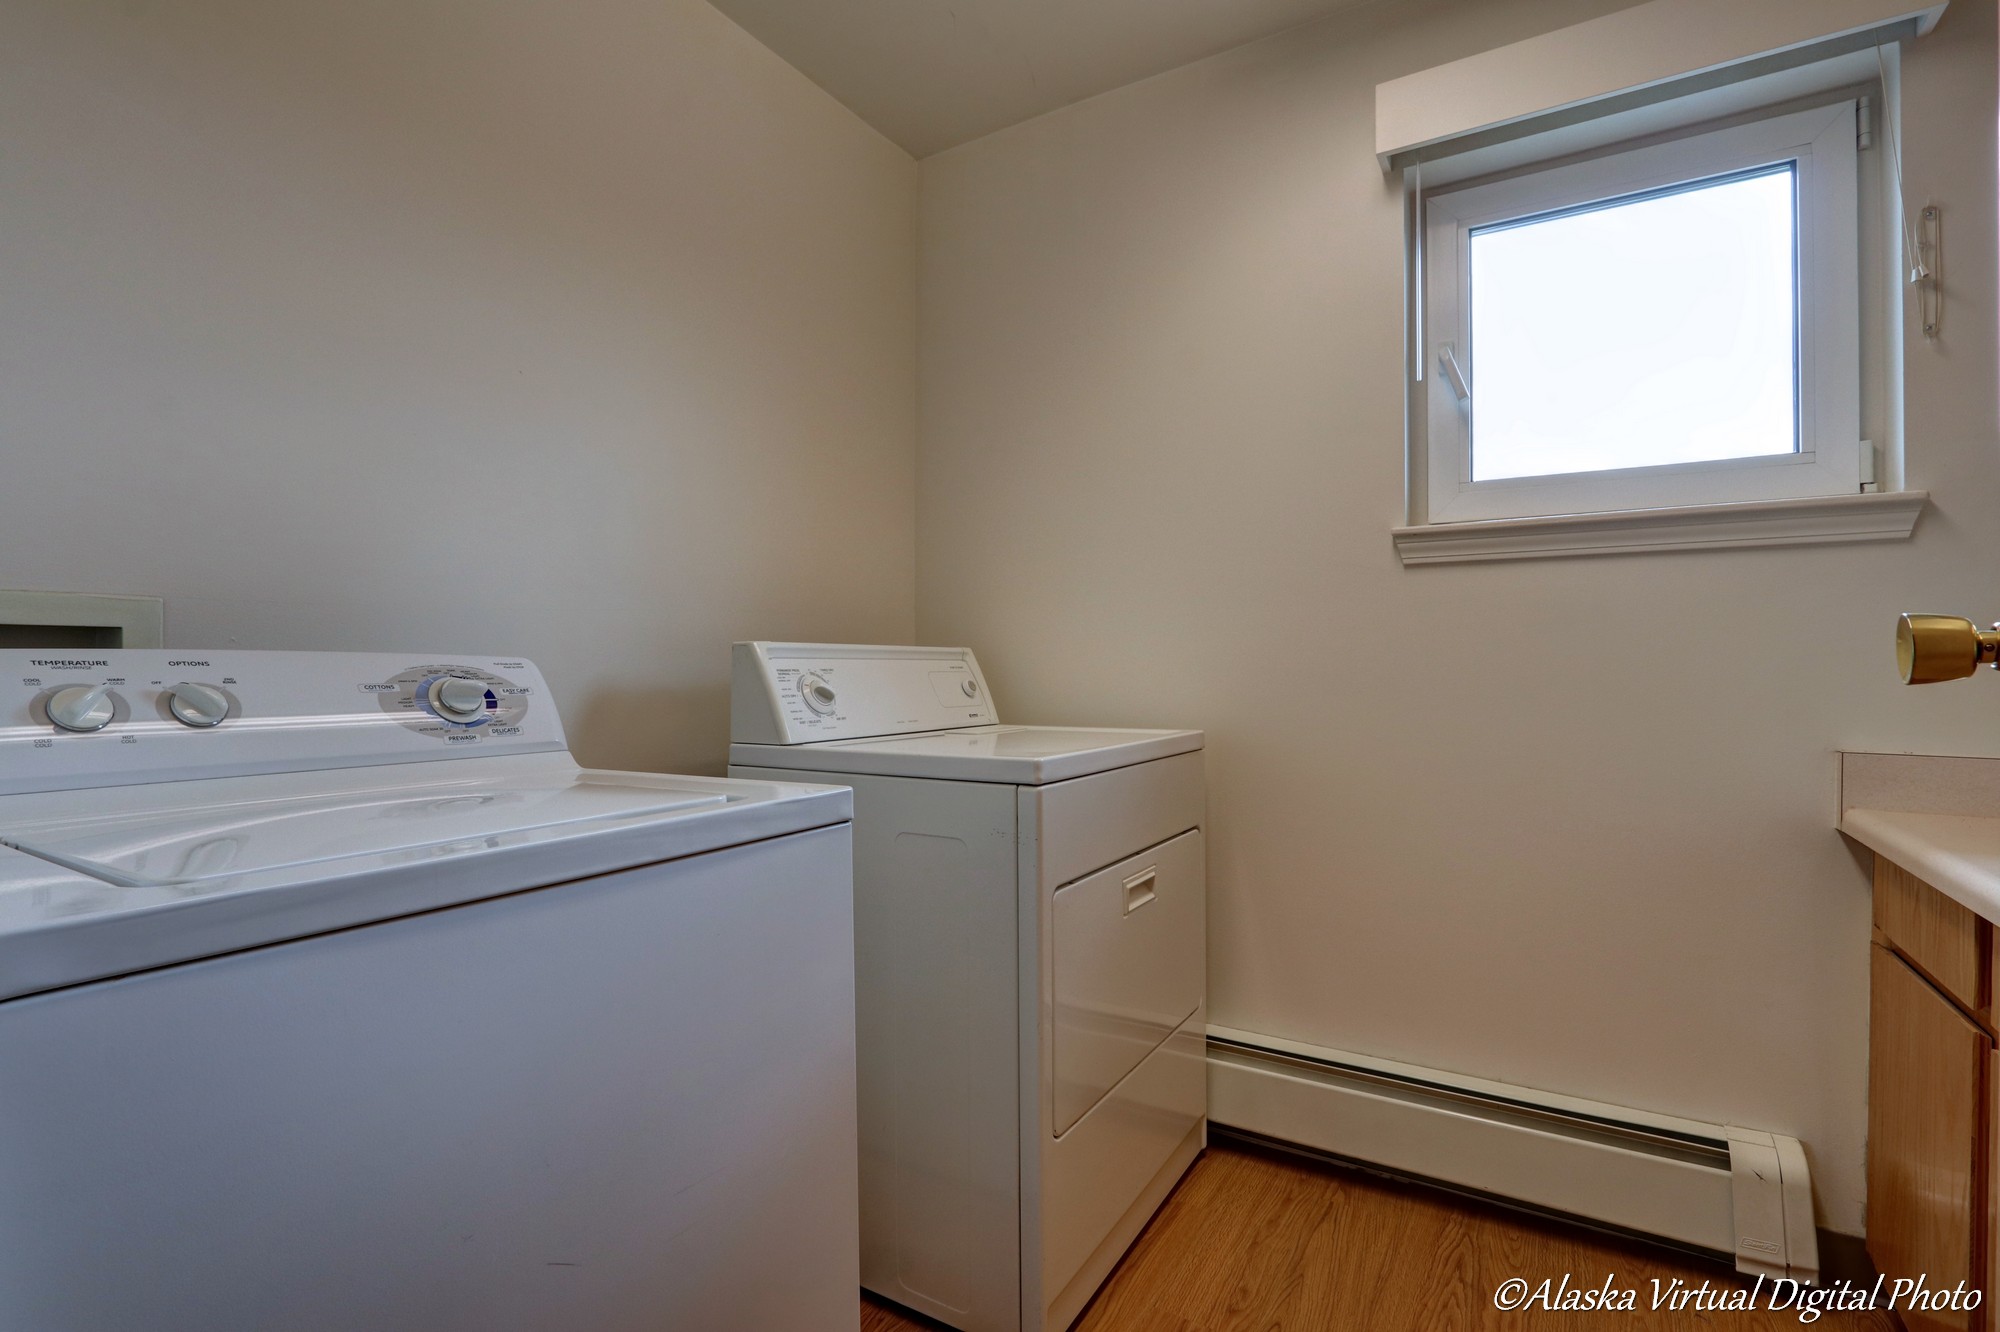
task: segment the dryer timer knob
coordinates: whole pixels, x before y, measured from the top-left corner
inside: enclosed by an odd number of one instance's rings
[[[808,673],[800,678],[798,685],[799,693],[809,709],[822,716],[831,715],[837,702],[836,692],[821,676]]]

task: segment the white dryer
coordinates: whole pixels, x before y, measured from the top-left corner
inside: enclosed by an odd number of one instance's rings
[[[863,1286],[967,1332],[1055,1332],[1073,1321],[1206,1143],[1204,790],[1200,731],[1003,726],[970,650],[754,642],[734,645],[731,776],[844,783],[854,791]]]
[[[571,759],[545,683],[529,661],[355,654],[114,650],[0,653],[0,1327],[48,1332],[658,1332],[762,1332],[854,1328],[856,1256],[849,793],[830,788],[583,770]]]

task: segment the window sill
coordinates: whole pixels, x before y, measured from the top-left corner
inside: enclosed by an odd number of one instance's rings
[[[1393,543],[1404,565],[1622,554],[1673,549],[1713,549],[1909,539],[1928,498],[1928,491],[1905,491],[1462,522],[1393,528]]]

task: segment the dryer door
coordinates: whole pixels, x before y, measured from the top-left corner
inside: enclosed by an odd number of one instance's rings
[[[1052,1033],[1054,1133],[1060,1137],[1202,1005],[1205,988],[1205,925],[1204,856],[1201,832],[1195,829],[1059,889],[1054,895],[1051,945],[1054,1007]]]

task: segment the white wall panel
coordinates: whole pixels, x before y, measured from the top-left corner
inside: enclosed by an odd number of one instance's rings
[[[1995,20],[1993,0],[1959,0],[1905,58],[1904,168],[1911,200],[1944,207],[1951,250],[1945,339],[1906,341],[1908,481],[1935,504],[1910,542],[1401,568],[1389,537],[1404,511],[1402,194],[1374,160],[1373,88],[1383,80],[1609,12],[1608,0],[1408,0],[1335,17],[1050,115],[924,161],[919,631],[924,640],[974,645],[1006,716],[1048,723],[1203,726],[1208,736],[1211,1011],[1218,1024],[1610,1102],[1799,1136],[1811,1149],[1825,1225],[1857,1234],[1862,1214],[1869,883],[1837,834],[1836,748],[2000,754],[2000,698],[1989,679],[1919,691],[1898,684],[1890,642],[1896,612],[1917,607],[2000,614],[1989,519],[2000,507],[2000,431],[1995,412]]]
[[[700,0],[595,0],[585,7],[518,0],[175,0],[6,0],[0,60],[0,388],[7,476],[0,490],[0,586],[164,596],[168,645],[526,654],[546,669],[581,759],[594,764],[720,771],[726,739],[728,643],[743,638],[902,640],[912,632],[915,169],[909,158]]]

